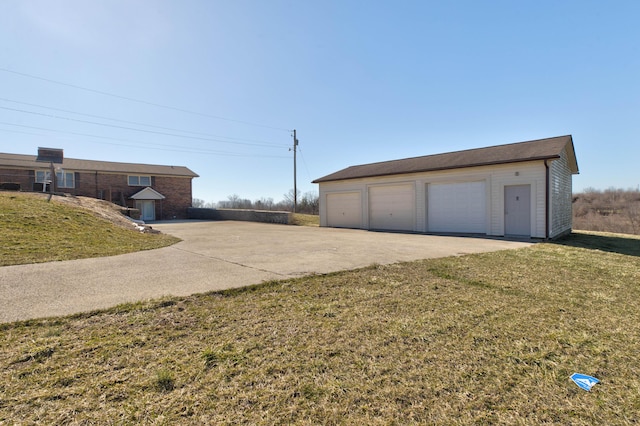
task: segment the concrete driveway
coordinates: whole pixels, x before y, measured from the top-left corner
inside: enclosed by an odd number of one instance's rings
[[[153,224],[157,230],[180,237],[183,241],[171,247],[117,256],[29,265],[0,267],[0,322],[64,315],[110,307],[117,304],[167,296],[178,296],[255,284],[270,280],[301,276],[314,273],[325,273],[379,264],[524,247],[530,243],[489,239],[374,232],[356,230],[291,226],[244,222],[173,221]]]

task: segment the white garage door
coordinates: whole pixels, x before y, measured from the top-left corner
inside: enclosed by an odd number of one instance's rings
[[[396,230],[413,231],[415,222],[415,192],[413,184],[401,184],[398,185],[373,186],[369,188],[369,207],[370,229],[387,230]]]
[[[330,193],[326,195],[327,207],[327,226],[331,227],[354,228],[362,228],[362,209],[361,196],[360,192],[345,192],[343,193]]]
[[[434,232],[486,233],[486,202],[485,181],[474,182],[439,184],[430,184],[427,189],[428,193],[428,230]]]

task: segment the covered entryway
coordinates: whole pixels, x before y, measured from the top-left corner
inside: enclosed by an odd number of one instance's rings
[[[428,232],[475,233],[483,234],[487,233],[486,212],[486,185],[484,180],[474,182],[431,184],[427,186],[427,202]]]
[[[140,212],[141,220],[146,221],[151,221],[156,220],[156,202],[165,199],[165,196],[156,191],[150,187],[146,187],[129,198],[135,200],[135,206]]]
[[[330,193],[326,195],[327,223],[329,227],[346,228],[362,228],[362,204],[360,192],[337,192],[335,193]]]
[[[376,230],[388,230],[413,231],[415,227],[415,187],[413,183],[408,184],[386,185],[373,186],[369,187],[369,228]]]
[[[505,187],[505,212],[504,216],[505,226],[505,235],[522,236],[531,236],[531,185],[510,185]]]

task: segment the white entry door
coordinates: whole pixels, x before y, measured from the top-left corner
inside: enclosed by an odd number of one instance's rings
[[[436,184],[429,184],[427,190],[428,231],[433,232],[458,233],[487,233],[486,214],[486,186],[484,181]]]
[[[140,210],[141,220],[146,221],[150,221],[155,220],[155,200],[137,200],[136,203],[136,208]]]
[[[527,236],[531,236],[531,200],[530,202],[531,189],[531,185],[514,185],[512,186],[505,186],[505,235]]]

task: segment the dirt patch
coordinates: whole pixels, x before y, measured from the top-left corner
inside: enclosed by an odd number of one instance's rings
[[[68,196],[59,196],[57,195],[52,198],[52,201],[86,209],[90,211],[95,215],[110,222],[130,230],[134,225],[133,220],[121,213],[122,207],[107,201],[88,197],[66,195]],[[37,195],[48,199],[48,194]]]

